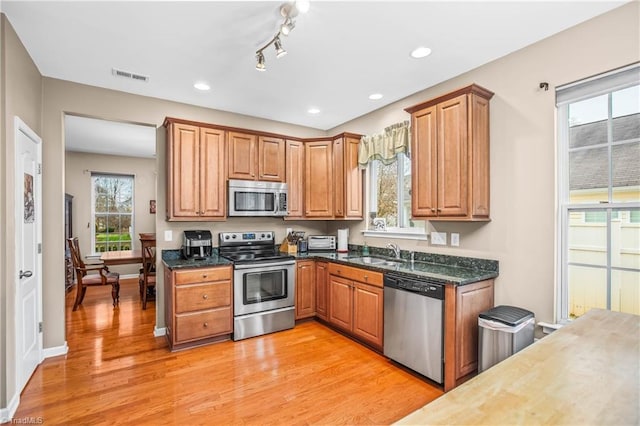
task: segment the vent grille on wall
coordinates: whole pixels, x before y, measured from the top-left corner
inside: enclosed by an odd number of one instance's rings
[[[147,82],[149,81],[149,77],[147,76],[113,68],[111,73],[115,76],[120,77],[127,78],[140,81]]]

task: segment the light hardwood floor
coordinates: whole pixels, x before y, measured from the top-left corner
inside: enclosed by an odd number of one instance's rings
[[[76,288],[66,298],[67,355],[48,359],[39,366],[22,394],[20,404],[14,418],[40,417],[45,424],[89,424],[93,425],[136,424],[384,424],[392,423],[441,395],[441,390],[397,367],[380,355],[314,321],[298,324],[294,329],[237,342],[231,341],[170,353],[164,337],[154,339],[155,307],[152,301],[145,312],[141,310],[136,280],[122,280],[120,308],[112,309],[109,288],[88,288],[84,303],[75,313],[71,311]]]

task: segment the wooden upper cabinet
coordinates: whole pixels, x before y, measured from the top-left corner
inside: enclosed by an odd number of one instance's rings
[[[258,162],[259,180],[279,182],[285,182],[285,140],[278,138],[260,136],[258,139]]]
[[[233,179],[256,180],[257,176],[257,138],[255,135],[235,132],[229,132],[228,137],[228,178]]]
[[[199,127],[194,125],[168,120],[165,124],[167,131],[167,191],[166,212],[167,220],[174,221],[223,220],[225,216],[225,205],[224,158],[226,135],[223,130]]]
[[[334,190],[334,216],[341,218],[345,216],[344,204],[345,204],[344,196],[345,192],[345,177],[344,172],[345,168],[344,157],[344,142],[343,138],[338,138],[333,141],[333,168]]]
[[[333,218],[334,214],[333,210],[334,190],[335,192],[333,177],[333,160],[332,149],[333,145],[331,141],[314,141],[305,143],[305,157],[304,194],[305,218]]]
[[[434,220],[451,220],[484,221],[490,220],[489,211],[489,101],[494,93],[474,84],[418,105],[406,109],[412,116],[412,217]]]
[[[235,132],[229,132],[228,155],[228,175],[229,179],[259,180],[279,182],[285,182],[285,139]]]
[[[299,219],[304,217],[304,206],[303,202],[304,198],[304,181],[305,169],[304,146],[303,142],[287,140],[286,143],[286,155],[285,153],[286,165],[285,170],[286,182],[288,185],[288,197],[287,201],[288,207],[288,215],[284,219]]]
[[[346,219],[361,219],[364,217],[363,198],[363,178],[364,170],[360,169],[358,165],[358,148],[360,141],[359,137],[346,136],[344,139],[344,208]]]

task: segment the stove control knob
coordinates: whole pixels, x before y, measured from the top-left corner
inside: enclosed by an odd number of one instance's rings
[[[224,238],[226,240],[230,239],[229,238],[229,235],[225,235]]]
[[[236,233],[235,235],[234,233],[232,236],[233,239],[236,239],[237,237]]]
[[[262,234],[261,237],[264,238],[265,238],[265,234]]]

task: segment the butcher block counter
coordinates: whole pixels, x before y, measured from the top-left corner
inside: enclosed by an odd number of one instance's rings
[[[594,309],[583,316],[486,371],[397,422],[400,425],[500,425],[559,425],[563,424],[598,425],[639,425],[640,418],[640,316]]]

